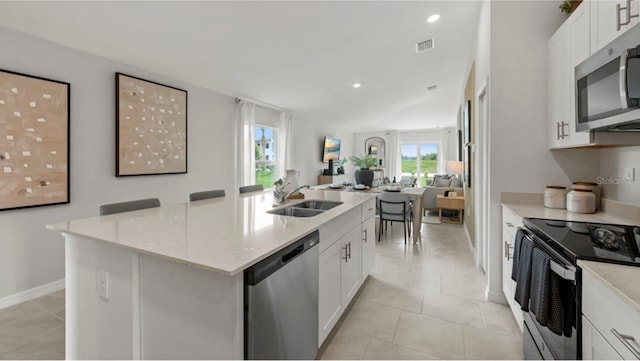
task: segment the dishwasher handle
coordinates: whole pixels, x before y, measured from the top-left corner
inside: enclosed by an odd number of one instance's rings
[[[316,230],[310,234],[296,241],[290,245],[252,266],[244,271],[244,280],[246,285],[253,286],[257,284],[281,268],[292,262],[301,255],[316,246],[319,242],[319,232]]]
[[[283,264],[283,265],[287,263],[298,255],[303,252],[304,248],[304,244],[298,246],[288,253],[281,257],[281,264]]]

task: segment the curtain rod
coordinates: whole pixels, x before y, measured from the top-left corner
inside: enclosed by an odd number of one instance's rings
[[[237,97],[233,99],[235,103],[238,104],[242,103],[244,101],[250,102],[260,106],[263,107],[274,110],[282,112],[286,112],[292,114],[292,112],[291,111],[280,108],[267,103],[262,102],[247,98],[241,97]]]

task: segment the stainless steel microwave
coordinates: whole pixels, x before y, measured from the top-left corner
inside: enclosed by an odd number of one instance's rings
[[[576,91],[576,131],[592,130],[605,131],[628,131],[633,130],[640,131],[640,26],[636,25],[575,67]]]

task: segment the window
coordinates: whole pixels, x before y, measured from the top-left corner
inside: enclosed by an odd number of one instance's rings
[[[260,125],[254,126],[255,146],[255,174],[256,184],[260,184],[264,186],[265,189],[273,187],[273,184],[276,179],[275,175],[277,168],[277,143],[278,133],[277,129]]]
[[[401,144],[401,176],[413,176],[417,178],[417,185],[421,187],[425,187],[427,183],[433,179],[433,175],[437,172],[438,164],[438,144],[432,143],[427,143],[423,144]]]

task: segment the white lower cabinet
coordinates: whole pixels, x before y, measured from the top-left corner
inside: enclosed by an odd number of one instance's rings
[[[337,322],[342,312],[341,280],[342,245],[339,241],[334,244],[319,255],[319,341],[318,345],[320,346]]]
[[[362,205],[362,218],[363,218],[361,227],[362,231],[361,254],[362,254],[361,261],[361,279],[364,281],[371,271],[374,266],[375,260],[375,243],[376,239],[375,232],[375,198]]]
[[[358,291],[374,264],[375,252],[375,217],[369,214],[369,209],[375,206],[375,201],[371,200],[352,211],[320,228],[319,281],[319,345],[320,347]]]
[[[582,305],[583,323],[582,327],[583,345],[583,359],[640,359],[640,312],[606,286],[595,276],[588,271],[583,269],[582,276]]]
[[[516,283],[511,278],[513,263],[513,245],[517,228],[523,226],[521,217],[518,216],[505,207],[503,207],[503,224],[502,235],[503,239],[502,246],[502,275],[503,291],[514,316],[521,330],[523,327],[523,314],[519,304],[514,299]]]
[[[621,360],[622,358],[589,321],[586,317],[582,316],[582,326],[583,332],[582,345],[583,359],[590,360]]]
[[[361,283],[361,276],[360,263],[361,259],[360,254],[360,245],[361,241],[360,236],[361,232],[360,227],[356,227],[349,232],[340,242],[341,248],[340,257],[342,262],[340,263],[341,281],[341,293],[343,306],[346,307],[355,295],[359,288]]]

